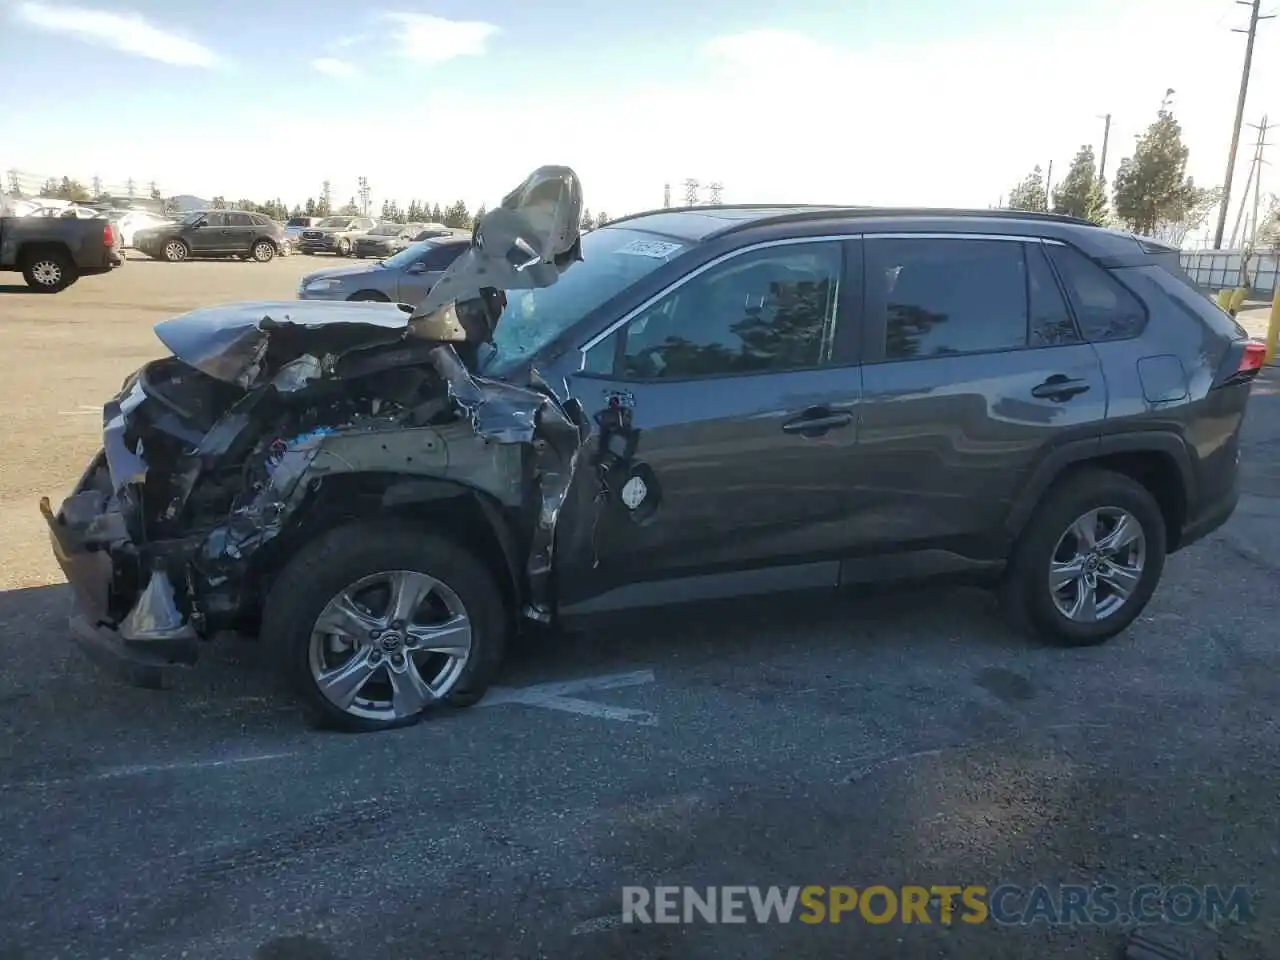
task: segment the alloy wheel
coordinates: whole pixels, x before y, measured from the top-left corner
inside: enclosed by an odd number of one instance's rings
[[[187,249],[185,244],[179,241],[171,241],[165,245],[164,252],[165,258],[170,261],[180,261],[185,259],[187,255]]]
[[[268,262],[274,257],[275,251],[271,244],[264,241],[255,245],[253,252],[254,258],[259,262]]]
[[[1073,521],[1059,539],[1050,562],[1049,586],[1055,607],[1068,620],[1081,623],[1092,623],[1108,619],[1122,609],[1139,586],[1146,562],[1146,535],[1141,524],[1134,515],[1118,507],[1102,507],[1090,510]]]
[[[348,715],[368,720],[391,721],[413,716],[452,691],[470,660],[472,648],[472,623],[459,596],[444,583],[424,573],[404,569],[375,573],[350,584],[327,603],[313,626],[309,647],[311,678],[322,695]]]

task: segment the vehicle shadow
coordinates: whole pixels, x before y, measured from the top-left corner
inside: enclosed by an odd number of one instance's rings
[[[23,294],[23,293],[35,295],[25,284],[0,284],[0,295],[7,294]]]

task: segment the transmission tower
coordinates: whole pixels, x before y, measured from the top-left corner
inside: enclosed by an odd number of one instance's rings
[[[21,188],[17,169],[11,169],[7,171],[9,192],[16,195],[21,193]]]
[[[670,182],[664,185],[663,194],[663,208],[670,208],[671,204],[671,187]]]
[[[685,200],[686,206],[696,206],[699,202],[699,194],[700,184],[697,179],[689,178],[684,181],[685,191]]]
[[[327,214],[331,211],[331,184],[329,180],[324,180],[322,184],[321,198],[321,202]]]
[[[723,184],[719,180],[709,185],[710,197],[708,202],[712,205],[719,205],[721,202],[721,198],[723,190]]]
[[[358,194],[360,199],[361,211],[363,216],[369,216],[370,196],[371,194],[367,177],[361,175],[358,179]]]
[[[153,180],[149,182],[149,196],[154,197],[158,192],[157,182]]]
[[[127,196],[132,200],[135,196],[135,182],[132,178],[128,178],[126,185]]]

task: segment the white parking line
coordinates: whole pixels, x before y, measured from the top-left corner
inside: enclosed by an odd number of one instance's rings
[[[213,759],[152,764],[129,765],[114,767],[78,777],[26,781],[13,785],[37,788],[117,779],[161,773],[194,770],[211,769],[235,765],[281,759],[293,756],[294,752],[279,752]]]
[[[653,712],[594,702],[573,695],[651,684],[656,680],[652,668],[626,673],[605,675],[539,684],[521,688],[494,688],[477,706],[483,707],[510,704],[519,704],[603,719],[656,727],[659,719]]]

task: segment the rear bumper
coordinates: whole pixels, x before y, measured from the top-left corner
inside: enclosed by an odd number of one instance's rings
[[[1236,509],[1239,499],[1239,488],[1234,484],[1228,494],[1215,502],[1205,505],[1185,522],[1173,552],[1180,550],[1203,539],[1224,525]]]
[[[104,265],[89,267],[81,267],[79,273],[84,276],[105,274],[123,266],[126,259],[123,252],[123,248],[113,248],[107,252]]]

